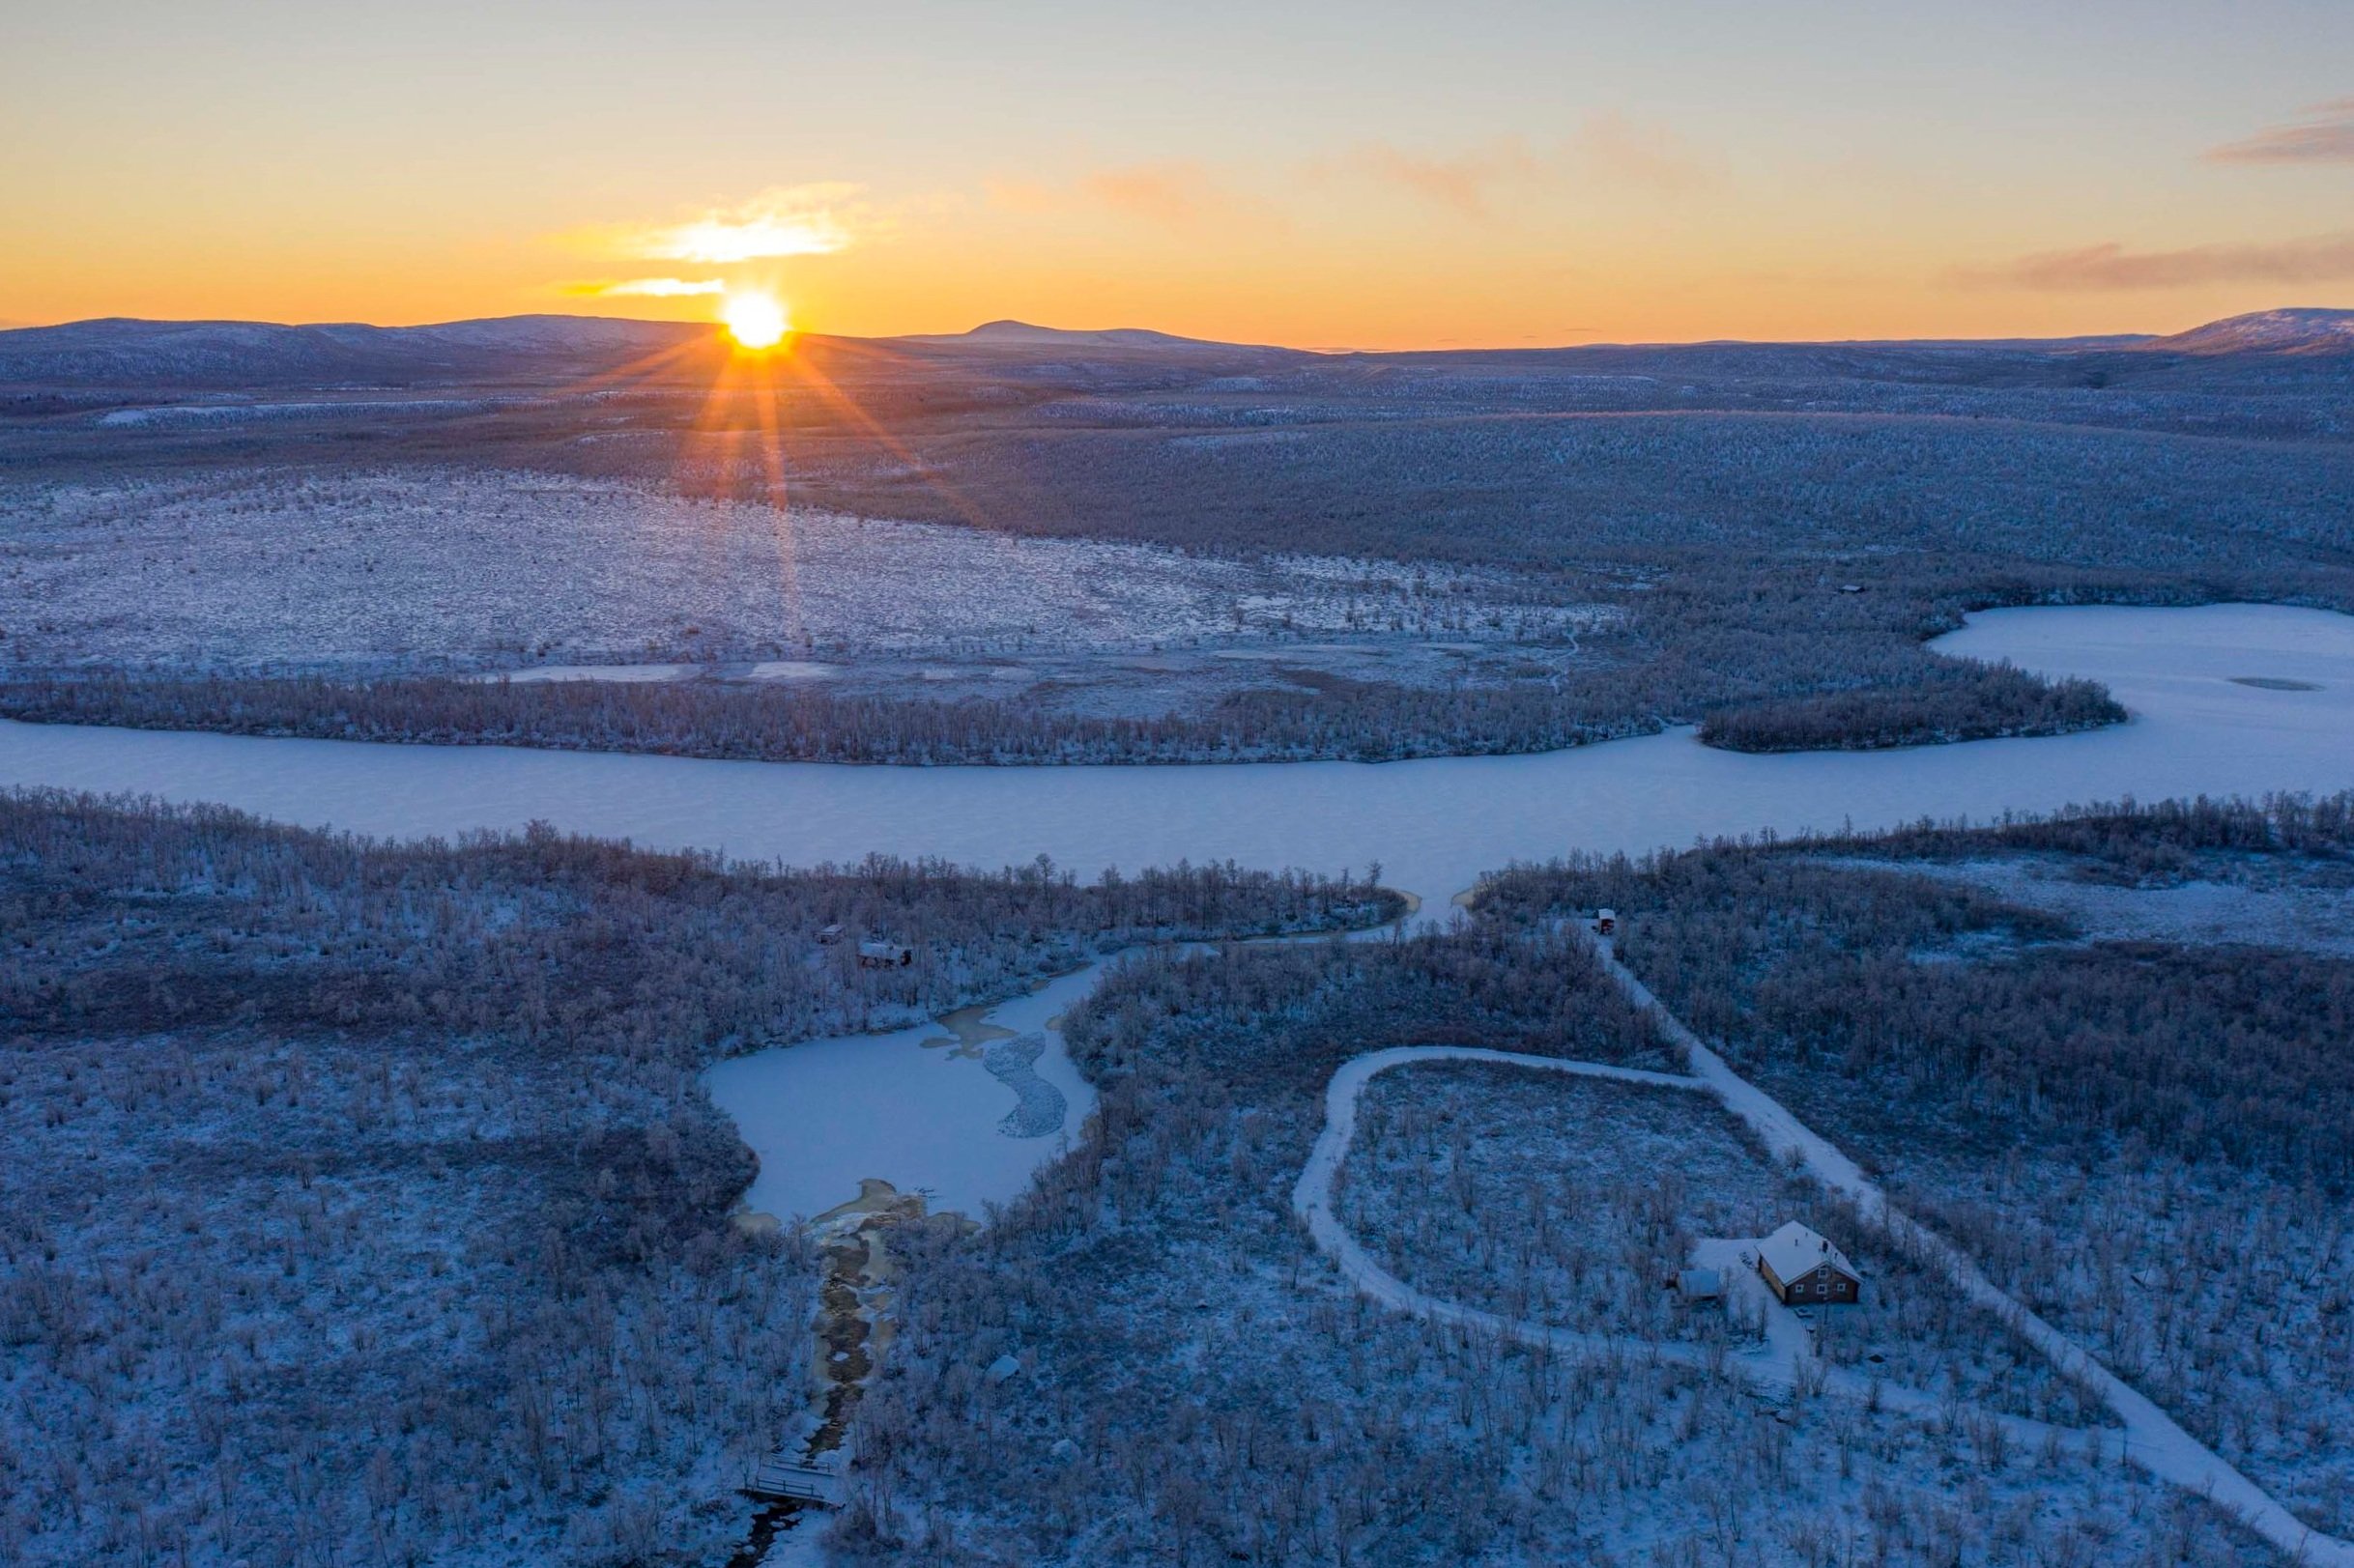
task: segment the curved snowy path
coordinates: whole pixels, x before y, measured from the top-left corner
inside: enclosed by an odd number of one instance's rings
[[[2354,1546],[2313,1530],[2084,1351],[1994,1284],[1959,1250],[1902,1214],[1855,1164],[1769,1096],[1740,1077],[1614,957],[1606,944],[1597,944],[1603,968],[1670,1038],[1687,1049],[1696,1071],[1690,1076],[1470,1046],[1398,1046],[1368,1053],[1342,1064],[1327,1086],[1325,1126],[1293,1190],[1292,1208],[1314,1240],[1363,1295],[1401,1312],[1591,1359],[1617,1356],[1727,1371],[1771,1392],[1789,1391],[1797,1385],[1799,1345],[1787,1336],[1770,1340],[1765,1350],[1710,1354],[1708,1347],[1577,1332],[1433,1297],[1387,1270],[1367,1253],[1335,1212],[1335,1183],[1355,1133],[1358,1104],[1365,1085],[1384,1071],[1421,1062],[1478,1062],[1711,1094],[1778,1152],[1795,1149],[1816,1178],[1879,1216],[1903,1242],[1944,1269],[1972,1300],[1993,1310],[2072,1379],[2101,1396],[2123,1423],[2122,1451],[2156,1477],[2210,1498],[2307,1568],[2354,1568]],[[1927,1393],[1833,1369],[1820,1369],[1824,1390],[1915,1415],[1934,1416],[1952,1408]],[[2050,1438],[2105,1443],[2108,1435],[1965,1406],[1973,1418],[1996,1422],[2016,1440],[2038,1445]]]
[[[1765,1092],[1738,1075],[1616,957],[1607,940],[1595,942],[1596,958],[1624,993],[1689,1054],[1696,1079],[1753,1128],[1773,1152],[1797,1151],[1810,1174],[1873,1215],[1916,1255],[1942,1268],[1970,1300],[1996,1313],[2066,1376],[2102,1398],[2124,1426],[2126,1455],[2155,1476],[2211,1498],[2301,1564],[2354,1568],[2354,1544],[2313,1530],[2233,1466],[2184,1430],[2157,1405],[2122,1381],[2087,1351],[1993,1282],[1965,1252],[1899,1211],[1855,1163]]]

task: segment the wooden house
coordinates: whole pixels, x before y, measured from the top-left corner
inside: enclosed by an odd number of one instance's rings
[[[1776,1298],[1790,1306],[1853,1304],[1860,1298],[1860,1276],[1843,1253],[1823,1237],[1796,1221],[1788,1222],[1760,1244],[1757,1255],[1758,1270]]]
[[[821,927],[817,934],[817,941],[821,945],[836,945],[846,936],[846,927],[841,923],[832,923]]]
[[[1617,918],[1615,910],[1610,908],[1602,908],[1597,911],[1593,925],[1594,931],[1598,936],[1609,937],[1615,934]]]
[[[902,944],[873,940],[863,940],[858,944],[857,960],[861,968],[890,968],[910,966],[912,962],[912,951]]]

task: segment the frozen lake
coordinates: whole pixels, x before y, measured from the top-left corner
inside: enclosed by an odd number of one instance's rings
[[[1576,848],[1643,850],[1709,835],[2044,809],[2097,799],[2354,787],[2354,616],[2276,607],[2222,606],[2189,609],[2066,608],[1990,612],[1937,644],[1943,649],[2103,679],[2136,716],[2129,725],[2078,735],[1872,753],[1745,755],[1702,748],[1686,730],[1549,754],[1365,764],[1343,762],[1159,767],[911,768],[740,762],[491,748],[437,748],[0,724],[0,781],[226,803],[273,818],[394,838],[520,826],[536,817],[576,832],[801,864],[855,860],[874,850],[995,867],[1047,855],[1082,873],[1204,858],[1334,870],[1380,860],[1389,884],[1420,895],[1434,919],[1484,870]]]

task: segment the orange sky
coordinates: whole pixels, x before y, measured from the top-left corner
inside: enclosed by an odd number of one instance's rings
[[[996,316],[1316,346],[1400,347],[1671,339],[2043,334],[2170,328],[2270,304],[2354,304],[2354,8],[2285,0],[2230,7],[1985,4],[1956,17],[1825,2],[1799,18],[1713,6],[1301,4],[1106,10],[1080,24],[1060,6],[913,3],[531,7],[425,0],[380,15],[257,0],[249,4],[58,8],[23,20],[0,63],[1,322],[18,325],[107,314],[404,323],[550,309],[709,320],[725,288],[773,287],[806,328],[862,334],[958,329]],[[708,292],[598,294],[612,284]]]

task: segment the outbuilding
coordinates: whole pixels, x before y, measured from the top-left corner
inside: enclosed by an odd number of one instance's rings
[[[1724,1293],[1722,1275],[1718,1269],[1704,1268],[1684,1268],[1676,1272],[1672,1284],[1679,1298],[1686,1303],[1720,1299]]]
[[[1617,916],[1615,910],[1610,908],[1602,908],[1597,911],[1593,927],[1598,936],[1608,937],[1615,934]]]
[[[912,962],[912,951],[902,944],[874,940],[863,940],[858,944],[857,956],[861,968],[890,968],[910,966]]]
[[[1849,1260],[1828,1240],[1801,1223],[1789,1221],[1760,1244],[1757,1256],[1758,1270],[1776,1298],[1789,1305],[1854,1304],[1860,1297],[1860,1277]]]

